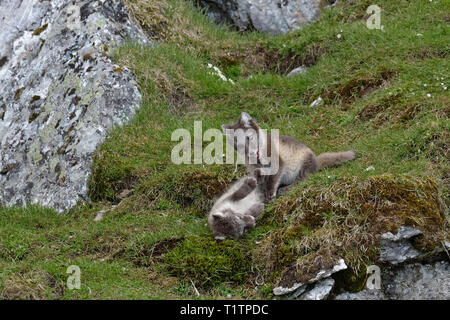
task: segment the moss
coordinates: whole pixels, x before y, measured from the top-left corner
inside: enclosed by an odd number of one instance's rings
[[[37,36],[41,34],[41,33],[47,29],[48,25],[49,24],[45,24],[35,30],[34,31],[32,34],[33,36]]]
[[[0,58],[0,68],[4,66],[8,60],[9,59],[5,56],[4,56]]]
[[[166,39],[175,33],[173,29],[178,28],[177,23],[171,22],[167,15],[169,4],[162,2],[152,3],[154,2],[144,2],[140,1],[136,3],[137,1],[127,0],[127,6],[131,16],[135,19],[150,38],[156,40],[162,40]]]
[[[17,101],[19,100],[25,88],[23,87],[20,88],[15,91],[14,98],[14,100]]]
[[[365,287],[366,283],[368,277],[366,272],[367,268],[360,268],[359,272],[355,272],[355,271],[351,269],[347,269],[332,275],[333,279],[335,280],[334,293],[338,294],[344,292],[349,292],[353,293],[361,291]]]
[[[94,52],[89,52],[91,53],[87,53],[82,56],[82,60],[85,61],[89,60],[90,61],[92,62],[96,59],[93,56]]]
[[[30,103],[33,103],[41,99],[42,98],[38,95],[34,95],[31,100]]]
[[[165,256],[164,263],[170,273],[179,277],[191,279],[199,286],[204,288],[230,281],[235,282],[242,283],[249,279],[252,275],[252,266],[248,246],[244,243],[231,240],[217,241],[209,237],[205,238],[199,237],[191,237],[186,239],[177,247]]]
[[[29,116],[29,120],[28,122],[30,123],[36,119],[39,115],[39,113],[34,113]]]

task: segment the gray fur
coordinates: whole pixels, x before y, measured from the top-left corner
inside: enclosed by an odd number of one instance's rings
[[[254,227],[256,218],[264,212],[264,205],[262,196],[258,184],[261,181],[253,177],[244,177],[229,188],[216,202],[209,213],[208,220],[208,224],[216,239],[235,238],[239,237],[246,231]]]

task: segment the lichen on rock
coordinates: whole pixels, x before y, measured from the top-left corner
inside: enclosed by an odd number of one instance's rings
[[[29,203],[39,203],[62,211],[71,207],[81,200],[87,200],[88,182],[93,154],[106,137],[109,130],[116,125],[121,125],[129,121],[138,109],[141,98],[134,78],[126,67],[121,73],[113,72],[117,67],[110,58],[108,51],[127,40],[147,43],[145,36],[129,19],[126,8],[120,0],[106,1],[22,1],[18,6],[16,1],[2,1],[0,7],[2,26],[0,33],[0,132],[0,203],[8,205],[25,205]]]

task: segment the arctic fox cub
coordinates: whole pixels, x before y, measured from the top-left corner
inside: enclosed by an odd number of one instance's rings
[[[236,238],[240,236],[246,231],[254,227],[256,218],[263,213],[264,209],[263,197],[258,182],[262,180],[259,170],[254,170],[255,177],[243,177],[234,184],[216,201],[209,214],[208,219],[208,224],[216,239],[222,240],[226,238]]]
[[[261,188],[266,203],[272,201],[276,196],[279,187],[288,186],[298,180],[304,179],[308,174],[313,173],[324,167],[339,165],[344,162],[355,159],[355,152],[352,150],[341,152],[324,153],[316,157],[311,149],[292,137],[281,135],[279,137],[278,143],[272,143],[272,139],[270,134],[263,131],[256,122],[249,114],[243,112],[237,122],[228,125],[224,124],[222,128],[229,144],[237,151],[245,156],[245,164],[250,175],[256,168],[262,168],[266,166],[259,160],[262,155],[278,160],[278,169],[276,173],[263,176],[263,180]],[[251,164],[248,160],[252,157],[257,159],[255,164]],[[259,141],[256,145],[253,141]]]

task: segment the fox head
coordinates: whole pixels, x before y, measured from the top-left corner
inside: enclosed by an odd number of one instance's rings
[[[223,240],[227,238],[236,238],[240,236],[248,229],[253,228],[255,224],[255,220],[254,216],[237,214],[229,210],[212,212],[208,220],[208,223],[216,239]]]
[[[245,164],[257,164],[270,165],[272,170],[278,171],[278,155],[276,151],[278,148],[278,130],[274,136],[273,131],[269,134],[259,126],[257,122],[246,112],[242,112],[237,122],[222,125],[222,129],[226,137],[228,143],[236,150],[238,154],[244,157]]]
[[[240,155],[245,156],[245,163],[252,163],[247,161],[253,161],[253,164],[257,163],[258,158],[259,154],[260,142],[260,128],[256,121],[246,112],[243,112],[237,122],[229,124],[223,124],[222,129],[226,137],[227,141]]]

